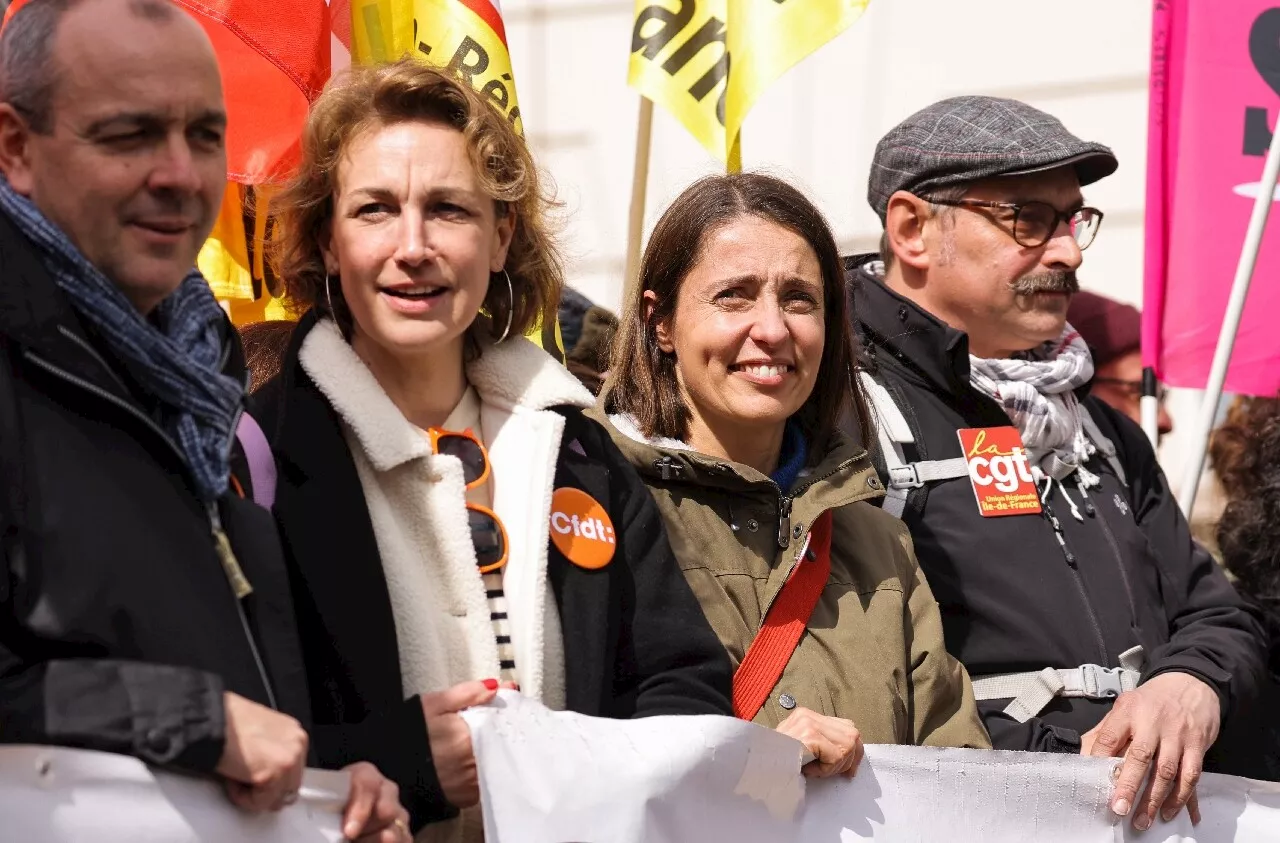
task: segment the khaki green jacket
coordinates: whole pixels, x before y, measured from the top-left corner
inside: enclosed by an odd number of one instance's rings
[[[832,444],[825,459],[798,479],[790,497],[781,497],[775,483],[750,467],[706,457],[673,442],[648,443],[622,418],[616,427],[597,407],[587,413],[604,424],[655,497],[677,560],[736,669],[792,569],[811,523],[827,509],[833,512],[831,577],[783,674],[753,722],[775,729],[796,705],[853,721],[865,742],[989,748],[989,739],[977,711],[969,678],[962,665],[946,653],[939,609],[916,561],[910,537],[902,522],[868,502],[884,493],[867,454],[843,437]]]

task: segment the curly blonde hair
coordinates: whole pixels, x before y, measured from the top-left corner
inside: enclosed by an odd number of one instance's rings
[[[275,217],[270,246],[271,266],[282,281],[289,305],[297,316],[313,308],[318,314],[332,316],[347,336],[351,336],[351,315],[336,283],[326,295],[327,275],[319,240],[333,217],[339,165],[354,141],[371,129],[412,121],[440,123],[460,130],[482,190],[494,200],[499,218],[514,211],[516,224],[504,267],[513,284],[510,297],[505,283],[491,283],[483,304],[495,339],[505,327],[510,312],[512,334],[527,334],[539,324],[554,319],[563,284],[563,265],[553,239],[550,211],[556,204],[545,191],[529,150],[510,122],[469,86],[441,71],[410,58],[384,65],[354,68],[331,81],[311,108],[301,137],[302,157],[298,170],[270,204]]]

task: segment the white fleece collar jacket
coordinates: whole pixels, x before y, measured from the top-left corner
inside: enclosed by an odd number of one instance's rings
[[[321,320],[304,340],[298,357],[302,367],[338,414],[363,487],[393,608],[405,696],[442,690],[460,682],[498,676],[498,655],[482,578],[477,568],[466,519],[463,468],[456,458],[432,454],[429,440],[397,408],[331,321]],[[500,343],[482,342],[482,354],[466,367],[466,376],[480,397],[482,434],[491,458],[494,509],[505,524],[511,550],[503,578],[522,693],[556,709],[564,707],[564,658],[559,615],[547,577],[549,518],[554,477],[565,419],[551,407],[589,407],[593,399],[581,384],[551,357],[523,337]]]

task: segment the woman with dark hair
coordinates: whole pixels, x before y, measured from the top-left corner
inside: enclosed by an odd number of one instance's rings
[[[1263,697],[1256,706],[1257,714],[1249,724],[1224,723],[1224,736],[1214,749],[1231,762],[1232,773],[1280,782],[1280,642],[1280,398],[1240,397],[1235,400],[1223,424],[1214,432],[1210,447],[1211,462],[1227,500],[1216,534],[1223,564],[1234,578],[1236,588],[1261,616],[1269,637],[1269,682],[1264,686]]]
[[[1280,399],[1241,397],[1234,402],[1224,422],[1215,432],[1211,441],[1210,455],[1214,471],[1225,492],[1227,503],[1217,528],[1217,538],[1224,565],[1233,576],[1237,589],[1260,609],[1271,637],[1269,668],[1274,677],[1280,677]]]
[[[862,742],[989,747],[964,668],[945,652],[939,610],[915,560],[906,528],[871,502],[884,492],[866,451],[839,432],[843,414],[852,413],[868,442],[866,404],[857,389],[842,266],[834,239],[818,209],[791,185],[763,174],[731,174],[704,178],[688,188],[663,215],[652,234],[613,349],[611,374],[598,413],[657,499],[678,561],[735,667],[736,714],[799,738],[816,758],[805,770],[812,775],[853,772]],[[818,582],[806,628],[763,700],[746,655],[778,602],[797,589],[814,562],[830,571]]]
[[[408,59],[385,67],[358,69],[332,83],[313,106],[303,133],[301,169],[279,198],[275,263],[291,304],[305,312],[292,335],[279,375],[255,394],[254,408],[280,464],[275,509],[290,564],[312,695],[315,749],[327,765],[349,757],[373,759],[398,785],[420,839],[479,839],[478,785],[469,732],[458,711],[491,701],[502,683],[549,707],[609,718],[730,712],[728,662],[676,566],[653,500],[602,428],[582,415],[593,398],[562,366],[523,336],[533,324],[553,318],[562,280],[538,174],[527,147],[501,113],[455,76]]]

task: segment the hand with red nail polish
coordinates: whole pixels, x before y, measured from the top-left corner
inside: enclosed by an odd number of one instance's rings
[[[450,803],[459,808],[474,807],[479,801],[478,775],[469,728],[458,713],[464,709],[489,703],[496,695],[500,683],[495,678],[461,683],[441,692],[420,695],[420,700],[424,714],[433,763],[444,794]]]

